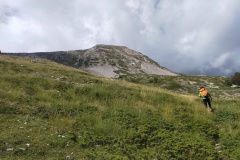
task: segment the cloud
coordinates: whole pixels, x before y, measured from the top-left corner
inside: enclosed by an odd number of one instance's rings
[[[200,1],[186,0],[179,1],[159,0],[151,0],[147,1],[143,0],[102,0],[100,4],[93,0],[74,0],[70,1],[62,0],[43,0],[39,1],[33,0],[0,0],[0,50],[8,52],[24,52],[47,51],[65,50],[84,49],[89,48],[97,44],[102,44],[123,45],[147,55],[158,62],[163,66],[178,72],[189,74],[211,74],[228,75],[239,70],[240,66],[239,60],[239,50],[240,32],[238,31],[240,27],[240,0],[213,0],[209,1],[205,0]]]
[[[224,53],[221,55],[213,61],[212,65],[215,69],[216,68],[223,66],[229,58],[230,57],[230,53]]]

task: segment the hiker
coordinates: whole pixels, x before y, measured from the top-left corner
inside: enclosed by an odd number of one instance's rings
[[[207,108],[209,108],[212,113],[213,111],[213,107],[212,109],[211,102],[212,98],[210,94],[211,93],[208,93],[207,89],[203,87],[200,87],[199,93],[199,97],[201,97],[203,101],[204,106]]]

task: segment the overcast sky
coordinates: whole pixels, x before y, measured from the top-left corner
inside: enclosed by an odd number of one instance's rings
[[[90,48],[98,44],[121,45],[140,52],[148,56],[163,66],[177,72],[188,74],[230,75],[236,72],[240,72],[240,0],[100,0],[0,0],[0,50],[3,52],[26,52],[49,51],[64,51]]]

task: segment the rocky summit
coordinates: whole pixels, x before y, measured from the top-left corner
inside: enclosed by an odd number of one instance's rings
[[[161,66],[156,62],[139,52],[130,49],[124,46],[102,45],[97,45],[89,49],[69,51],[44,52],[24,53],[11,53],[11,55],[24,56],[35,58],[41,58],[50,60],[59,63],[69,66],[87,71],[104,77],[113,78],[117,78],[123,75],[140,73],[160,75],[164,75],[177,76],[178,74],[166,68]]]

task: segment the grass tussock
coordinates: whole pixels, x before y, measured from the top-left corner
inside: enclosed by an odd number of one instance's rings
[[[150,86],[118,80],[106,79],[78,70],[44,60],[38,60],[38,63],[32,63],[31,59],[20,57],[4,56],[0,55],[0,130],[0,151],[1,159],[238,159],[240,152],[238,148],[240,142],[239,137],[240,132],[239,113],[238,107],[240,103],[238,99],[225,100],[215,98],[214,103],[215,113],[208,112],[196,97],[183,95],[165,90],[155,86]]]

